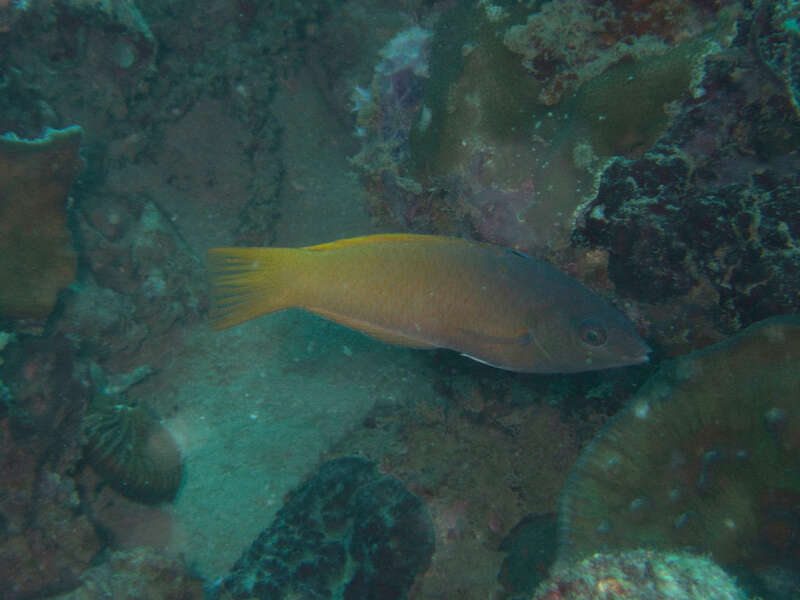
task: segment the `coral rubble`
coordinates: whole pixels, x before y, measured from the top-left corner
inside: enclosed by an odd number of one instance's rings
[[[67,197],[75,175],[82,164],[78,152],[83,130],[74,126],[58,131],[50,130],[39,140],[23,140],[11,135],[0,136],[0,254],[4,258],[0,262],[0,317],[43,319],[49,315],[57,300],[58,293],[74,279],[77,266],[77,259],[72,244],[72,236],[67,224]]]
[[[388,600],[404,598],[417,573],[426,570],[433,548],[433,530],[427,509],[420,499],[408,492],[396,478],[379,474],[372,463],[360,458],[341,458],[324,463],[318,473],[292,494],[269,528],[264,531],[233,567],[231,573],[213,587],[211,598],[305,598],[324,597],[336,599]]]
[[[534,387],[511,385],[507,377],[492,374],[477,381],[468,367],[456,376],[457,363],[444,356],[439,378],[430,374],[437,382],[437,397],[425,397],[415,390],[400,402],[375,408],[366,428],[347,436],[335,450],[340,454],[360,452],[381,465],[381,470],[400,478],[411,491],[424,499],[432,515],[436,545],[429,569],[418,578],[409,597],[418,599],[451,598],[477,600],[534,590],[528,585],[536,574],[543,578],[555,552],[555,535],[544,527],[540,534],[550,539],[529,553],[527,545],[535,534],[530,528],[515,540],[530,514],[555,514],[558,494],[579,451],[573,422],[547,403],[546,398],[583,397],[588,387],[565,392],[563,378],[552,378],[548,385],[545,378],[537,378]]]
[[[156,341],[173,329],[177,323],[195,320],[204,309],[205,285],[198,272],[199,262],[160,208],[147,197],[114,196],[84,199],[77,218],[83,256],[88,267],[87,277],[73,287],[76,292],[65,299],[63,315],[55,327],[71,337],[93,356],[104,359],[111,355],[118,357],[139,352],[143,343]]]
[[[595,552],[645,547],[664,550],[678,548],[707,553],[723,566],[745,568],[756,573],[778,567],[790,573],[800,564],[800,544],[795,533],[800,516],[800,477],[797,460],[800,444],[800,316],[766,319],[723,343],[663,365],[623,412],[586,448],[573,471],[562,498],[559,564],[575,561]]]

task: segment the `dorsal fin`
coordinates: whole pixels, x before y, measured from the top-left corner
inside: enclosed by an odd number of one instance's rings
[[[378,243],[392,243],[413,242],[438,240],[444,242],[464,242],[455,238],[450,238],[442,236],[411,234],[399,233],[401,234],[379,234],[338,240],[313,246],[304,247],[303,250],[314,251],[324,251],[354,246],[366,245],[370,245]]]

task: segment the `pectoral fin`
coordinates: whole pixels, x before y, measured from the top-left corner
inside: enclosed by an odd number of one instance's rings
[[[484,334],[462,328],[460,331],[467,337],[473,339],[475,343],[483,345],[514,345],[520,347],[524,347],[533,343],[547,360],[551,358],[549,353],[540,343],[532,331],[528,330],[517,336],[510,337],[494,336]],[[464,355],[481,362],[481,360],[469,355]]]
[[[525,346],[531,343],[534,339],[532,332],[528,331],[524,332],[517,336],[511,337],[493,336],[462,328],[460,332],[467,337],[482,345],[506,345],[511,344],[519,346]]]

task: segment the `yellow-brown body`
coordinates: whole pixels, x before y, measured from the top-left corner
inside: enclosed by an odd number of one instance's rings
[[[447,237],[398,234],[354,238],[306,248],[220,248],[209,251],[214,286],[212,315],[216,328],[225,328],[267,313],[290,307],[299,307],[388,342],[422,348],[450,348],[492,366],[526,372],[571,372],[631,364],[646,360],[648,349],[624,317],[603,300],[549,264],[500,247]]]

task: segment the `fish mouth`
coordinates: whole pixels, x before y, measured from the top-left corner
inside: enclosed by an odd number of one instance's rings
[[[632,358],[635,364],[645,363],[650,362],[652,352],[652,348],[646,343],[642,342],[641,345],[641,353]]]
[[[630,365],[646,363],[650,362],[652,350],[651,347],[644,342],[640,342],[637,354],[628,354],[623,356],[623,365]]]

